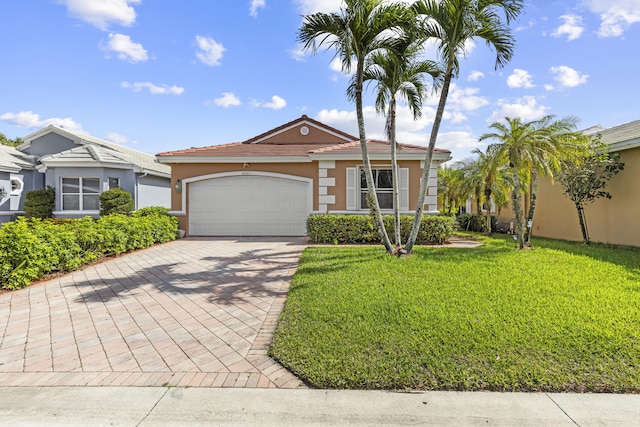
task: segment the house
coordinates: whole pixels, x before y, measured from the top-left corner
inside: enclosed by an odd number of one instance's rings
[[[36,188],[39,182],[35,166],[30,157],[13,147],[0,145],[0,224],[4,222],[11,221],[16,213],[21,213],[22,203],[25,193]]]
[[[303,115],[299,118],[255,137],[242,142],[173,151],[157,154],[158,162],[172,166],[172,213],[179,216],[180,227],[193,236],[300,236],[306,234],[306,220],[309,215],[319,213],[368,214],[361,150],[358,138]],[[409,214],[417,203],[417,195],[426,153],[426,147],[400,145],[398,152],[400,199],[401,211]],[[387,142],[371,140],[367,143],[379,201],[383,212],[392,213],[390,147]],[[425,209],[425,213],[437,214],[437,165],[450,159],[450,151],[436,149],[430,171]]]
[[[101,192],[119,186],[133,195],[136,209],[148,206],[161,206],[170,207],[170,166],[158,163],[153,155],[142,152],[81,133],[50,125],[23,138],[23,143],[14,149],[3,147],[0,156],[0,186],[4,180],[10,180],[11,194],[8,201],[3,201],[0,205],[0,221],[9,221],[16,215],[23,214],[24,196],[27,191],[52,187],[56,189],[56,197],[54,213],[56,217],[99,216],[99,197]]]
[[[600,126],[588,129],[584,132],[594,135],[600,134],[602,142],[609,146],[609,152],[620,153],[620,159],[625,165],[624,169],[609,181],[605,189],[612,195],[612,199],[601,198],[590,204],[585,205],[586,220],[591,241],[640,247],[640,225],[638,221],[640,209],[640,119],[629,123],[605,129]],[[548,179],[541,179],[532,230],[534,236],[539,236],[567,240],[581,241],[582,237],[575,205],[565,196],[559,183],[552,184]]]

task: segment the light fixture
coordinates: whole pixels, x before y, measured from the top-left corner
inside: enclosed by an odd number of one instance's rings
[[[244,163],[243,168],[249,168],[250,166],[250,164],[248,163]]]
[[[179,178],[175,183],[175,189],[176,193],[181,193],[182,191],[182,182]]]

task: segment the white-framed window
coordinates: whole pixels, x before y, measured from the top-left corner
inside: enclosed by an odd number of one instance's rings
[[[366,199],[367,197],[367,185],[363,166],[346,168],[346,209],[350,211],[366,211],[368,207]],[[377,198],[381,209],[385,210],[389,210],[393,209],[393,194],[391,169],[387,166],[372,167],[372,169]],[[408,194],[409,180],[409,168],[399,168],[398,171],[400,210],[406,212],[409,208],[409,198]]]
[[[120,187],[120,178],[116,177],[109,177],[108,180],[108,188],[111,189],[117,188]]]
[[[62,177],[61,182],[62,211],[97,211],[100,207],[100,202],[99,198],[100,192],[100,178],[86,177]]]
[[[373,169],[372,171],[374,184],[380,209],[393,209],[393,188],[392,169]],[[360,169],[360,209],[368,209],[367,196],[368,192],[368,188],[364,169]]]

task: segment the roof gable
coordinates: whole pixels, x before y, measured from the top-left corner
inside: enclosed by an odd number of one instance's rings
[[[54,125],[50,125],[23,138],[25,142],[18,147],[19,150],[24,150],[28,148],[33,141],[49,133],[55,133],[71,140],[76,144],[84,146],[93,146],[103,158],[108,154],[114,158],[118,158],[138,168],[142,171],[161,176],[170,176],[171,171],[169,166],[157,162],[155,156],[150,154],[94,137],[84,133],[64,129]],[[70,160],[74,153],[79,154],[81,152],[87,153],[86,150],[73,151],[74,149],[64,151],[66,160]],[[55,155],[45,156],[51,159],[56,159]],[[71,150],[73,153],[66,153]]]
[[[358,138],[353,136],[303,115],[299,118],[270,130],[247,140],[243,143],[252,144],[306,144],[304,143],[315,144],[323,143],[332,144],[351,142]]]

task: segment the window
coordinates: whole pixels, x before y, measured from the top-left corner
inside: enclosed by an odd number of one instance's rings
[[[393,190],[392,169],[374,169],[372,171],[374,183],[376,190],[376,194],[380,208],[383,209],[393,209]],[[368,209],[367,198],[367,188],[368,190],[364,169],[360,169],[360,177],[361,209]]]
[[[109,189],[119,188],[120,186],[120,178],[114,177],[109,177],[108,180]]]
[[[78,177],[76,178],[62,178],[62,210],[82,211],[89,210],[95,211],[99,210],[99,206],[100,182],[99,178],[90,178]]]

